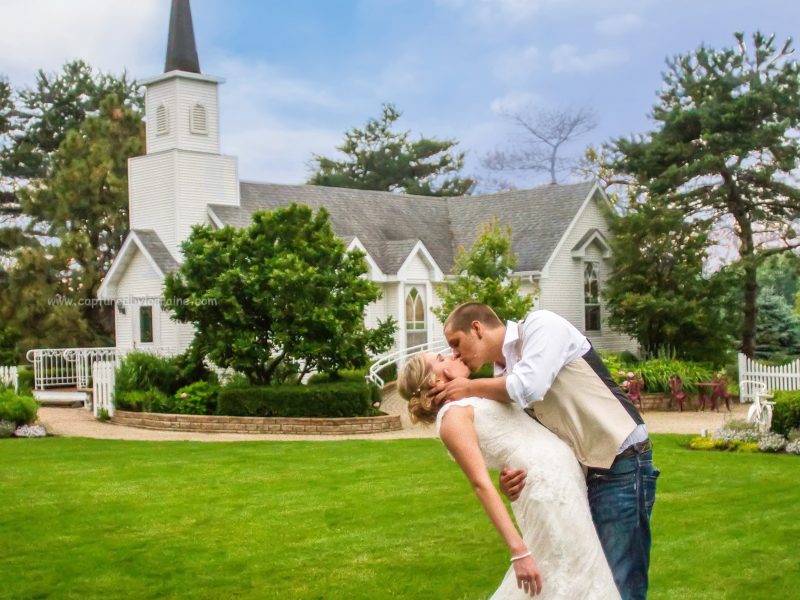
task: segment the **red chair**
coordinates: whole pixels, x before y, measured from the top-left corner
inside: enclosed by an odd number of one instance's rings
[[[641,393],[643,385],[643,381],[638,377],[628,381],[627,392],[628,396],[635,406],[638,402],[639,408],[643,413]]]
[[[670,403],[673,407],[673,402],[677,402],[680,412],[683,412],[683,403],[686,402],[690,404],[690,397],[683,389],[683,384],[682,380],[679,376],[675,375],[669,379],[668,384],[670,391]]]
[[[731,395],[728,391],[727,386],[727,379],[723,376],[718,376],[713,379],[714,386],[710,397],[711,403],[711,408],[716,411],[716,404],[717,400],[724,400],[729,413],[731,410]]]

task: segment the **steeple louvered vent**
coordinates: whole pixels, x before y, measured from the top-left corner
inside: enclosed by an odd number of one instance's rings
[[[167,108],[161,103],[156,109],[156,114],[155,118],[156,122],[156,134],[160,136],[161,135],[165,135],[169,133],[169,118]]]
[[[191,109],[190,116],[190,127],[191,133],[196,134],[204,135],[208,133],[207,124],[207,112],[205,106],[198,104],[194,104]]]

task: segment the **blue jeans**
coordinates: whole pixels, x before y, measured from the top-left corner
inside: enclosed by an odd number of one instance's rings
[[[655,500],[656,480],[661,472],[653,466],[651,449],[637,455],[618,459],[609,470],[590,469],[587,478],[589,501],[594,523],[602,546],[623,600],[644,600],[647,596],[649,560],[651,543],[650,518]]]

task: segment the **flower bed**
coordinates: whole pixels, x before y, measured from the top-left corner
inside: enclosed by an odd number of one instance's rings
[[[696,450],[716,450],[740,452],[755,452],[800,454],[800,430],[796,429],[789,431],[788,438],[776,432],[761,432],[752,424],[744,421],[732,420],[710,435],[697,436],[690,441],[689,447]]]
[[[188,415],[122,411],[118,410],[111,419],[112,423],[129,426],[151,429],[214,433],[337,435],[348,434],[370,434],[403,429],[399,415],[384,415],[369,417],[335,418],[242,417]]]

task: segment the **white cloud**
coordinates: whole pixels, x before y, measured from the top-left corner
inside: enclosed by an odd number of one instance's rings
[[[575,46],[568,44],[562,44],[553,50],[550,55],[554,72],[587,71],[628,61],[628,53],[619,49],[603,49],[583,55],[578,54],[578,50]]]
[[[491,111],[495,114],[513,113],[532,105],[542,103],[542,97],[534,93],[513,91],[501,97],[496,98],[491,101],[490,106]]]
[[[132,75],[139,77],[161,71],[158,67],[165,47],[169,4],[160,0],[138,0],[131,2],[99,0],[4,0],[0,6],[0,20],[3,24],[3,33],[0,37],[0,71],[16,84],[31,84],[38,69],[57,70],[66,62],[80,58],[103,70],[118,73],[125,67]]]
[[[501,21],[513,24],[527,22],[542,10],[551,6],[559,6],[572,0],[437,0],[437,3],[460,11],[471,20],[486,24]]]
[[[599,33],[605,35],[620,35],[639,28],[644,22],[640,16],[632,13],[625,13],[616,15],[603,19],[595,24],[595,30]]]
[[[227,81],[220,88],[221,142],[224,153],[239,157],[239,178],[252,181],[282,183],[303,183],[308,176],[307,164],[313,153],[332,154],[336,145],[341,141],[343,128],[320,125],[321,117],[348,105],[333,94],[310,81],[288,76],[273,66],[262,62],[249,62],[230,57],[222,57],[209,62],[208,72],[222,75]]]
[[[521,50],[505,52],[494,61],[493,74],[500,80],[506,83],[517,83],[529,79],[531,74],[538,69],[542,61],[541,54],[535,46],[530,46]]]

